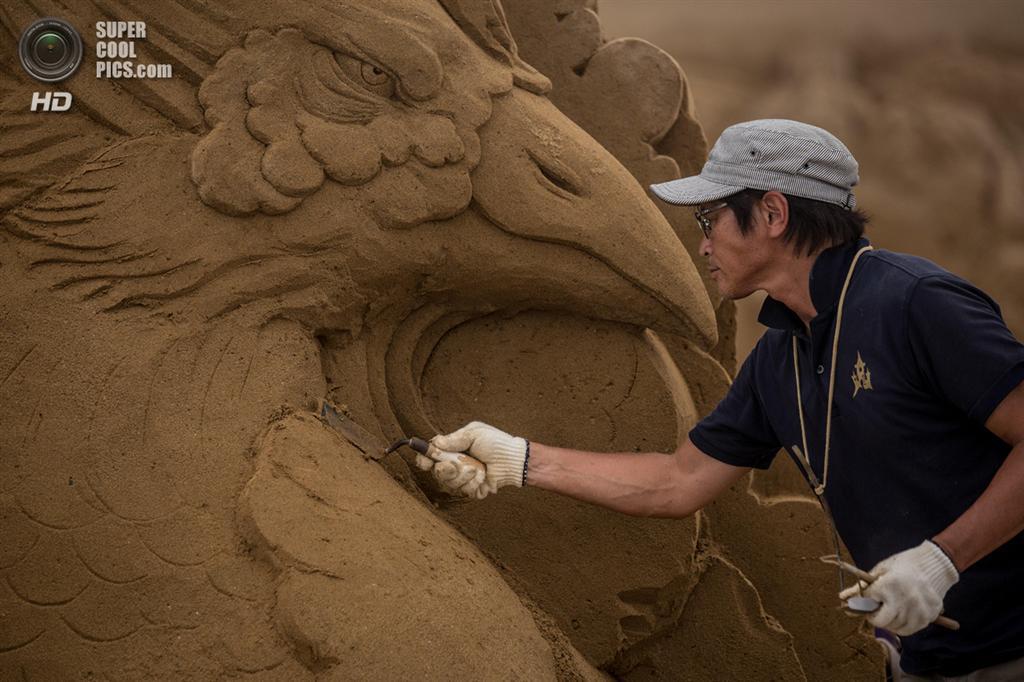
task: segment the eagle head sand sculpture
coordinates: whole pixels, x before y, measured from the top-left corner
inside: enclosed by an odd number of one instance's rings
[[[487,0],[355,0],[330,3],[226,3],[195,17],[191,4],[33,3],[36,12],[63,16],[81,28],[110,17],[147,20],[149,49],[177,70],[171,82],[104,82],[82,73],[68,84],[78,105],[59,131],[40,132],[39,120],[9,118],[7,150],[39,173],[10,184],[0,240],[0,415],[0,611],[0,668],[5,676],[213,677],[251,675],[279,678],[489,677],[551,678],[557,672],[551,647],[526,608],[477,549],[421,503],[429,484],[414,481],[400,458],[386,461],[390,475],[308,414],[309,402],[330,392],[354,419],[383,441],[405,433],[432,434],[437,428],[418,396],[418,377],[434,344],[454,325],[497,311],[554,310],[681,334],[704,348],[716,340],[715,317],[692,262],[667,223],[622,165],[547,101],[548,81],[519,58],[499,3]],[[13,7],[4,18],[14,34],[38,15]]]

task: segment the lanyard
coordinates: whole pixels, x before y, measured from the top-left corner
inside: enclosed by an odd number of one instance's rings
[[[873,248],[870,244],[858,250],[851,262],[839,298],[835,331],[833,336],[826,418],[825,440],[822,478],[819,484],[813,473],[810,462],[810,452],[808,448],[800,385],[800,380],[797,339],[795,333],[792,338],[792,343],[797,402],[803,446],[803,452],[797,451],[798,455],[805,460],[808,477],[819,500],[823,498],[827,483],[829,464],[832,415],[836,370],[837,353],[845,299],[854,270],[861,255]]]

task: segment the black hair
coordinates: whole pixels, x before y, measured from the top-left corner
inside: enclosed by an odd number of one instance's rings
[[[868,214],[856,209],[849,210],[834,204],[785,194],[789,208],[789,220],[783,239],[786,244],[792,242],[797,255],[810,255],[825,248],[855,241],[861,237],[869,220]],[[735,215],[742,235],[746,235],[752,228],[750,219],[754,205],[763,197],[766,191],[750,189],[745,190],[725,198],[725,202]]]

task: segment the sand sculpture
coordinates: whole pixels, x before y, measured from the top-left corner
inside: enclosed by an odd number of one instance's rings
[[[375,463],[312,415],[309,404],[326,395],[383,443],[402,434],[428,435],[480,417],[546,440],[606,450],[671,449],[680,433],[723,394],[730,366],[731,307],[711,302],[685,245],[695,247],[682,212],[660,214],[638,183],[669,177],[700,162],[704,146],[680,69],[666,54],[639,40],[603,43],[594,9],[583,1],[403,0],[310,4],[103,2],[5,8],[6,42],[38,15],[58,15],[83,28],[102,18],[146,20],[150,55],[175,65],[175,80],[108,82],[80,74],[68,83],[78,107],[55,126],[22,110],[28,84],[10,61],[4,63],[0,272],[0,677],[258,677],[273,679],[594,679],[655,674],[678,679],[862,678],[877,669],[877,653],[857,623],[822,613],[834,604],[832,579],[812,559],[828,548],[817,512],[807,499],[773,496],[771,478],[755,480],[691,521],[629,519],[527,489],[471,505],[445,497],[396,454]]]

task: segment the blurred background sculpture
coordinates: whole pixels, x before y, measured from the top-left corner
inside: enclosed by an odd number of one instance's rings
[[[375,463],[312,416],[310,403],[326,395],[379,440],[448,431],[472,415],[549,442],[606,450],[668,450],[723,394],[734,366],[732,308],[708,297],[684,210],[654,207],[641,186],[697,169],[707,151],[686,81],[674,59],[639,39],[604,42],[592,3],[576,0],[398,0],[324,3],[40,2],[4,9],[2,89],[0,281],[0,666],[4,678],[155,677],[598,679],[604,674],[702,679],[859,678],[878,670],[878,651],[856,622],[824,613],[834,602],[832,580],[813,559],[829,546],[814,505],[746,484],[691,520],[632,519],[528,489],[471,506],[447,498],[396,454]],[[103,18],[147,21],[141,58],[173,64],[173,80],[107,81],[84,71],[67,82],[76,110],[59,118],[31,115],[23,104],[34,86],[16,67],[11,37],[40,15],[58,15],[80,28],[91,55],[90,25]],[[501,396],[483,389],[499,381],[514,388]]]

